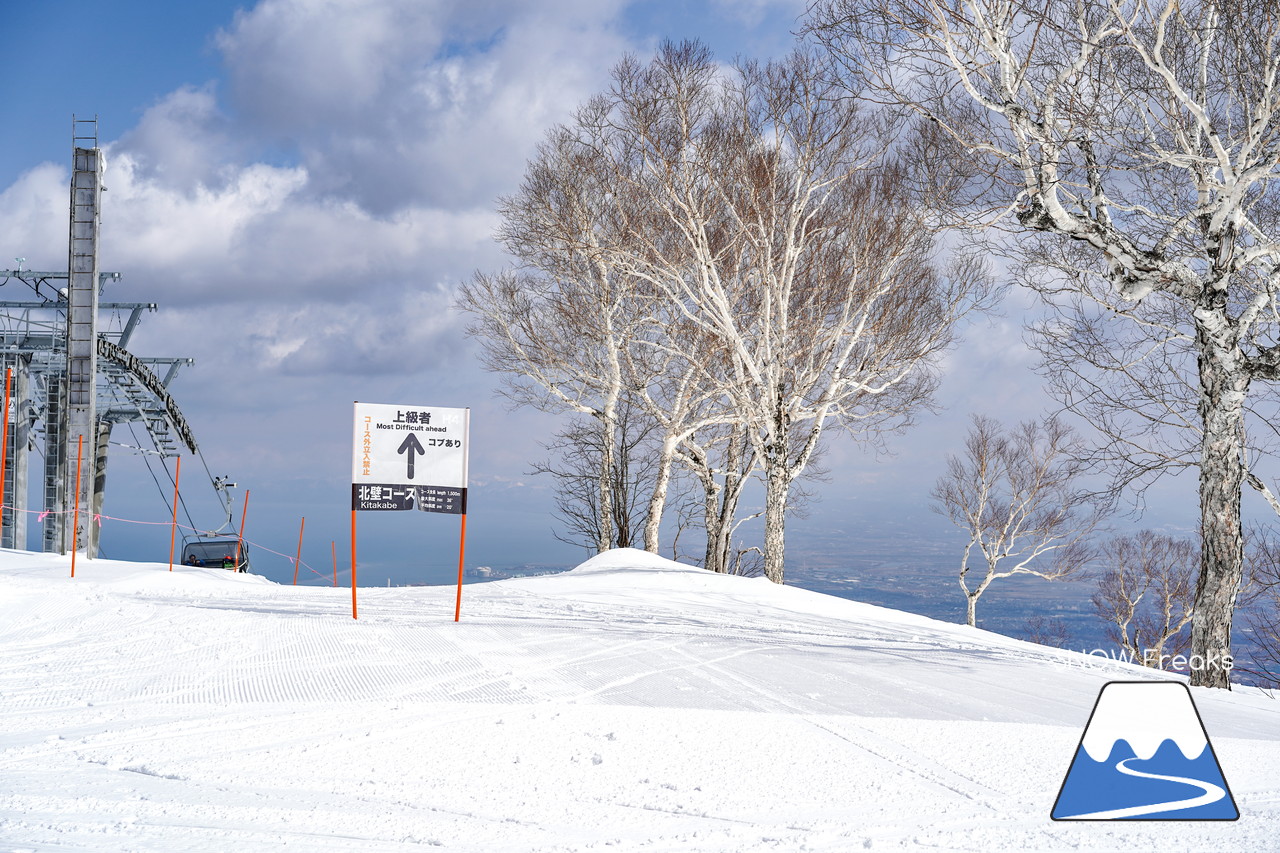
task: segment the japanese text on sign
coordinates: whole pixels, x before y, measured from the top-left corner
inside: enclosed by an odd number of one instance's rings
[[[391,511],[417,510],[458,514],[466,512],[469,410],[355,403],[355,449],[353,461],[352,508],[356,510]]]

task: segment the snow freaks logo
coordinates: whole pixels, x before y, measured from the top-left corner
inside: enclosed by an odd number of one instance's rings
[[[1102,688],[1050,815],[1055,820],[1237,820],[1239,814],[1188,688],[1180,682],[1110,682]]]
[[[1207,657],[1196,655],[1172,655],[1164,654],[1155,649],[1146,649],[1140,657],[1126,650],[1108,649],[1094,649],[1089,651],[1081,650],[1082,659],[1073,655],[1070,659],[1054,660],[1054,666],[1067,669],[1090,669],[1100,667],[1106,662],[1116,662],[1143,665],[1151,668],[1168,669],[1176,672],[1199,671],[1211,669],[1231,671],[1234,667],[1233,655],[1227,654],[1223,655],[1211,654]]]

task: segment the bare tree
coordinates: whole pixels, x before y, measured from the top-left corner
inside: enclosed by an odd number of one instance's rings
[[[619,401],[626,388],[619,351],[625,344],[626,294],[607,270],[598,270],[578,280],[550,275],[507,272],[496,275],[478,273],[460,288],[458,306],[476,316],[467,331],[481,342],[486,367],[505,376],[504,392],[515,402],[551,411],[562,410],[588,415],[599,422],[599,468],[596,474],[597,495],[594,504],[598,515],[592,526],[598,531],[597,552],[609,549],[614,541],[613,476]]]
[[[1252,530],[1251,567],[1251,591],[1247,621],[1252,637],[1251,660],[1261,672],[1256,673],[1267,687],[1280,687],[1280,542],[1272,529],[1263,528]]]
[[[1097,613],[1104,622],[1108,638],[1134,659],[1147,667],[1163,669],[1170,658],[1186,653],[1191,645],[1185,629],[1193,617],[1194,579],[1199,557],[1196,543],[1144,530],[1132,535],[1112,538],[1101,546],[1101,560],[1105,567],[1098,579],[1098,588],[1091,600]]]
[[[460,288],[457,305],[475,318],[467,331],[480,340],[485,366],[505,377],[504,391],[514,402],[551,410],[564,410],[593,417],[599,426],[594,528],[598,531],[597,550],[604,551],[616,542],[614,504],[619,401],[637,380],[628,374],[627,351],[651,317],[643,290],[602,261],[596,249],[603,244],[617,245],[626,236],[606,201],[612,190],[589,151],[582,151],[567,128],[553,128],[530,163],[519,191],[500,201],[501,224],[497,237],[520,267],[495,275],[477,273]]]
[[[648,285],[699,336],[716,342],[725,367],[713,377],[761,465],[766,489],[764,558],[766,575],[777,583],[784,580],[785,519],[793,482],[804,472],[830,420],[867,442],[910,424],[914,412],[927,403],[935,383],[932,362],[950,342],[953,322],[976,304],[983,280],[974,264],[944,276],[933,265],[932,235],[906,198],[902,167],[880,157],[888,142],[873,120],[824,81],[814,56],[800,52],[771,65],[745,64],[725,75],[700,44],[665,45],[651,64],[627,60],[615,69],[615,86],[598,108],[598,127],[586,145],[606,153],[631,211],[629,242],[601,250],[612,267]]]
[[[630,375],[645,378],[635,383],[634,396],[636,403],[656,425],[657,445],[651,458],[654,475],[644,533],[644,548],[656,554],[659,549],[660,528],[676,461],[684,463],[703,487],[707,500],[717,505],[720,511],[703,515],[709,543],[719,539],[722,523],[731,527],[741,488],[736,479],[745,480],[754,466],[754,457],[746,458],[746,469],[739,471],[742,462],[737,446],[729,444],[726,460],[731,471],[718,469],[715,463],[717,446],[724,447],[724,441],[706,441],[698,436],[722,436],[724,427],[736,419],[723,391],[725,360],[717,342],[686,321],[672,305],[653,300],[654,321],[647,326],[627,354]],[[705,567],[718,572],[724,568],[712,560],[710,549]],[[723,475],[724,489],[716,475]]]
[[[731,563],[731,543],[740,525],[756,516],[738,517],[738,508],[741,497],[757,465],[757,457],[752,447],[745,427],[741,424],[728,424],[698,433],[691,433],[682,439],[678,457],[702,486],[703,500],[703,528],[706,535],[703,566],[709,570],[721,573],[729,572]]]
[[[951,206],[947,214],[971,222],[1002,222],[1041,238],[1006,244],[1018,258],[1047,272],[1032,281],[1066,308],[1066,321],[1046,340],[1066,343],[1074,386],[1069,404],[1088,416],[1091,402],[1112,398],[1111,446],[1158,474],[1162,457],[1174,465],[1192,458],[1199,469],[1202,547],[1192,631],[1192,651],[1210,664],[1192,675],[1193,684],[1229,687],[1230,625],[1243,576],[1242,483],[1264,484],[1249,472],[1247,414],[1263,383],[1280,379],[1280,207],[1273,181],[1280,159],[1280,16],[1268,0],[1157,0],[1153,2],[1006,0],[824,0],[813,5],[811,28],[858,87],[871,86],[886,100],[909,109],[926,124],[935,171],[924,183],[961,188],[966,207]],[[1115,319],[1136,325],[1114,337],[1109,331]],[[1168,438],[1169,430],[1182,425],[1191,439]]]
[[[1070,629],[1064,620],[1058,617],[1046,617],[1041,614],[1028,618],[1024,626],[1021,638],[1029,642],[1065,650],[1071,642],[1072,636]]]
[[[600,530],[599,483],[606,436],[598,419],[576,417],[545,446],[554,456],[531,467],[530,474],[550,474],[554,479],[556,514],[565,532],[554,535],[562,541],[595,551],[600,541],[608,536],[612,548],[636,547],[647,520],[646,515],[657,475],[651,463],[655,449],[657,426],[624,398],[619,405],[613,437],[617,443],[609,455],[612,467],[608,478],[611,491],[611,532],[606,534]]]
[[[976,626],[977,601],[995,580],[1021,574],[1052,580],[1064,578],[1082,569],[1092,555],[1086,541],[1104,514],[1078,482],[1086,467],[1079,457],[1082,444],[1075,432],[1054,417],[1041,423],[1025,422],[1008,433],[992,418],[974,414],[973,425],[966,438],[964,457],[948,456],[947,470],[931,492],[934,510],[950,519],[968,535],[959,570],[959,583],[967,602],[967,625]]]
[[[520,272],[476,276],[463,288],[460,305],[480,319],[471,329],[483,339],[487,364],[508,376],[507,391],[515,400],[589,415],[600,422],[599,549],[612,541],[612,470],[620,399],[630,394],[658,425],[662,436],[645,532],[645,546],[656,551],[671,464],[682,459],[707,488],[708,563],[727,568],[738,494],[754,466],[760,465],[766,490],[764,558],[767,576],[782,583],[787,505],[831,422],[870,444],[909,424],[937,384],[933,361],[950,342],[953,323],[986,295],[981,265],[971,260],[943,272],[934,266],[931,232],[906,194],[905,166],[885,158],[886,130],[824,80],[814,56],[801,52],[769,66],[749,63],[726,73],[698,43],[666,44],[650,64],[627,58],[615,68],[612,90],[583,104],[570,125],[553,129],[530,165],[520,191],[503,202],[501,240],[521,264]]]

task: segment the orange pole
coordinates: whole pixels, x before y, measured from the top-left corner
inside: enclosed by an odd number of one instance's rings
[[[0,519],[4,518],[3,513],[5,494],[7,461],[7,452],[9,427],[10,393],[12,374],[12,367],[6,369],[4,404],[4,413],[3,436],[0,440]],[[14,548],[25,547],[25,543],[20,544],[14,541]]]
[[[357,552],[356,537],[356,515],[357,511],[353,509],[351,523],[351,549],[352,553],[351,568],[351,580],[353,619],[358,618],[357,613],[357,569],[356,556]]]
[[[237,545],[235,564],[232,569],[239,572],[244,533],[245,521],[247,517],[247,506],[250,493],[250,489],[246,489],[242,513],[242,518]]]
[[[169,562],[169,571],[171,572],[173,568],[173,562],[176,538],[176,522],[179,494],[179,488],[181,461],[181,455],[177,459],[175,475],[175,485],[173,505],[173,514],[171,532],[171,544]]]
[[[462,595],[465,543],[466,521],[466,513],[461,513],[461,521],[459,555],[458,580],[457,592],[455,610],[455,622],[460,621],[460,611]]]
[[[78,441],[76,475],[76,484],[74,496],[73,527],[72,535],[73,543],[71,569],[71,578],[75,577],[75,569],[76,555],[78,548],[78,531],[79,499],[80,495],[83,440],[83,434],[79,434]]]
[[[331,548],[333,559],[333,585],[335,588],[338,586],[337,575],[336,544],[336,540],[331,540]]]
[[[293,580],[293,584],[296,585],[297,583],[298,570],[300,565],[303,536],[303,532],[305,528],[305,517],[302,517],[300,527],[299,540],[297,553],[297,557],[295,561],[295,570]]]

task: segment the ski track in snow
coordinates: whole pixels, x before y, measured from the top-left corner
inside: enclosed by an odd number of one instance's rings
[[[1149,676],[1140,668],[1094,661],[1092,669],[1062,667],[1063,654],[980,631],[753,580],[713,576],[626,551],[606,556],[603,570],[467,586],[461,624],[452,623],[452,588],[362,588],[359,621],[350,619],[350,590],[281,586],[218,572],[164,572],[163,567],[90,561],[67,580],[61,558],[0,552],[0,850],[346,850],[576,851],[600,848],[704,851],[906,849],[991,851],[1125,848],[1271,850],[1280,828],[1280,703],[1261,696],[1195,695],[1243,816],[1234,824],[1060,824],[1048,815],[1098,690],[1106,680]]]

